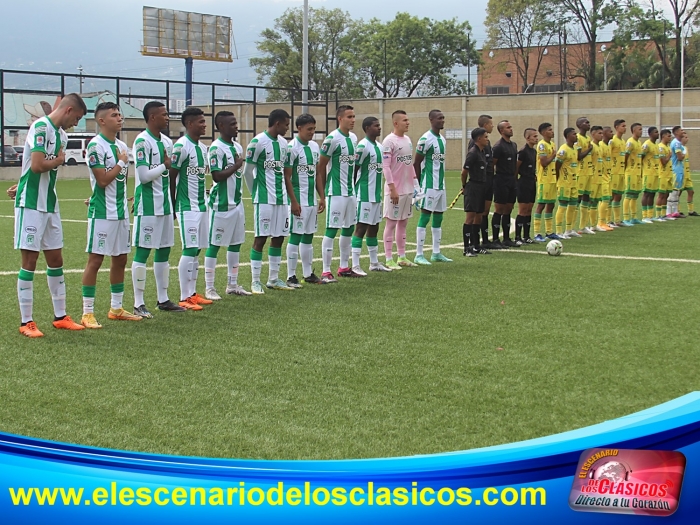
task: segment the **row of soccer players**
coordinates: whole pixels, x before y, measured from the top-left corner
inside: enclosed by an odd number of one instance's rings
[[[30,337],[43,336],[33,319],[33,279],[39,252],[43,250],[48,264],[47,276],[54,306],[54,327],[72,330],[101,327],[94,314],[96,276],[105,256],[110,256],[111,305],[109,319],[136,321],[152,316],[145,304],[146,263],[153,250],[158,310],[171,312],[200,309],[220,297],[214,287],[217,254],[221,247],[227,247],[228,294],[251,295],[237,283],[240,250],[245,234],[245,218],[241,199],[243,178],[252,186],[255,237],[251,251],[252,293],[264,294],[260,279],[263,248],[270,237],[268,288],[287,290],[302,287],[296,276],[297,261],[301,257],[304,282],[321,284],[337,282],[331,272],[334,238],[340,229],[340,276],[365,277],[359,262],[363,237],[367,242],[371,270],[386,272],[429,262],[423,255],[426,227],[432,214],[433,262],[450,262],[440,251],[441,221],[445,208],[443,114],[437,110],[430,113],[431,129],[419,142],[414,162],[405,111],[393,114],[394,131],[381,145],[377,140],[381,132],[378,119],[371,117],[362,122],[366,137],[359,144],[352,131],[355,119],[353,107],[341,106],[337,113],[339,127],[328,136],[320,149],[314,141],[315,118],[307,113],[297,118],[297,135],[289,145],[284,138],[291,121],[284,109],[271,112],[267,131],[256,136],[248,146],[244,170],[243,149],[235,140],[238,132],[237,120],[231,112],[219,112],[214,119],[220,135],[208,149],[199,139],[206,134],[206,120],[200,108],[186,108],[181,117],[187,133],[174,144],[163,132],[170,119],[162,102],[148,102],[143,111],[147,127],[134,142],[136,172],[133,205],[133,244],[136,250],[131,269],[134,292],[134,314],[123,309],[124,275],[131,244],[127,189],[128,161],[126,145],[116,137],[124,121],[116,103],[101,103],[94,112],[101,133],[89,143],[87,160],[93,194],[88,201],[88,262],[83,275],[83,314],[80,325],[66,315],[62,258],[63,236],[55,184],[58,170],[65,160],[66,127],[74,127],[87,111],[79,95],[69,94],[51,114],[33,123],[27,136],[20,184],[7,191],[15,200],[15,248],[21,250],[22,262],[17,285],[21,316],[20,333]],[[178,271],[181,291],[179,305],[168,299],[170,250],[174,244],[174,214],[179,224],[182,248]],[[415,196],[421,197],[422,213],[418,228],[418,254],[412,263],[405,256],[406,226]],[[323,277],[312,274],[312,239],[317,227],[317,214],[326,210],[327,223],[323,243]],[[378,261],[377,232],[383,214],[387,221],[384,236],[386,266]],[[205,249],[205,297],[196,293],[200,250]],[[287,248],[288,280],[279,279],[282,244],[285,236],[290,236]],[[215,183],[206,201],[205,172],[210,171]],[[396,240],[398,260],[391,254]]]
[[[694,210],[692,180],[690,176],[686,134],[680,126],[660,132],[653,126],[648,129],[649,139],[641,143],[642,125],[635,122],[631,127],[632,136],[626,141],[622,138],[626,131],[625,120],[615,120],[614,127],[592,126],[585,116],[577,120],[578,133],[571,127],[564,131],[565,143],[557,148],[551,123],[542,123],[537,130],[528,127],[524,132],[526,145],[520,151],[512,140],[513,132],[511,124],[504,120],[496,126],[501,137],[492,148],[488,134],[494,130],[491,116],[483,115],[478,120],[479,127],[473,130],[469,153],[463,167],[462,179],[466,217],[464,229],[465,256],[491,253],[488,249],[505,249],[548,239],[567,239],[597,232],[611,231],[618,227],[672,220],[686,216],[678,212],[679,195],[686,190],[689,215],[699,216]],[[510,240],[510,220],[516,197],[519,204],[515,240]],[[492,199],[497,205],[492,220],[493,242],[488,241],[488,215]],[[642,220],[637,219],[637,200],[642,193]],[[554,221],[554,204],[559,203],[556,215],[556,231]],[[531,224],[535,232],[534,239],[530,237]],[[533,221],[531,212],[537,201]],[[503,241],[498,238],[502,229]],[[543,137],[538,142],[538,131]]]

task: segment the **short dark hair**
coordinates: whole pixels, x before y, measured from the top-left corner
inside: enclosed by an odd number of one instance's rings
[[[615,120],[613,125],[615,129],[616,128],[620,125],[627,122],[623,119],[618,119],[616,120]]]
[[[298,128],[305,126],[309,124],[316,124],[316,120],[314,116],[308,113],[303,113],[298,116],[295,122],[295,126]]]
[[[595,125],[591,127],[591,132],[592,132],[604,129],[603,128],[603,127],[599,125]]]
[[[541,133],[548,128],[552,127],[552,124],[547,122],[543,122],[545,123],[540,124],[538,128],[539,133]]]
[[[270,127],[278,123],[286,120],[291,118],[289,114],[283,109],[275,109],[269,114],[268,121],[268,126]]]
[[[576,126],[579,126],[583,121],[588,120],[588,117],[582,116],[583,117],[579,117],[576,121]]]
[[[523,135],[525,137],[527,137],[529,131],[530,132],[536,132],[537,134],[537,130],[533,128],[529,127],[527,128],[525,128]]]
[[[506,123],[509,123],[509,121],[505,120],[503,120],[498,123],[497,128],[498,132],[500,133],[504,127],[505,122]]]
[[[234,117],[235,119],[235,115],[233,112],[224,110],[225,111],[219,111],[216,115],[214,121],[215,126],[218,130],[219,126],[220,120],[227,117]]]
[[[434,109],[430,111],[428,115],[429,119],[433,119],[438,113],[442,113],[442,111],[438,109]]]
[[[666,135],[667,134],[671,134],[671,131],[668,129],[663,129],[662,131],[661,129],[660,136],[662,137]]]
[[[648,135],[651,135],[653,132],[658,130],[659,129],[655,126],[650,126],[648,129]]]
[[[403,115],[407,115],[406,111],[402,110],[397,110],[392,113],[392,121],[394,117],[394,116],[398,114]]]
[[[641,123],[636,122],[632,124],[630,130],[633,131],[636,127],[640,127],[642,126]]]
[[[675,136],[675,134],[679,129],[682,129],[682,126],[678,125],[672,128],[672,132]]]
[[[181,120],[182,124],[186,126],[188,120],[193,118],[202,116],[205,113],[198,107],[190,106],[185,108],[181,115]]]
[[[377,118],[373,116],[369,116],[364,119],[362,123],[362,127],[363,131],[365,131],[376,122],[378,122],[378,118]]]
[[[76,109],[81,111],[84,116],[87,112],[87,108],[84,101],[80,95],[76,93],[69,93],[62,98],[59,106],[65,107],[66,106],[70,106]]]
[[[482,136],[486,134],[488,132],[482,127],[477,127],[472,130],[471,135],[472,140],[475,142]]]
[[[94,111],[95,118],[98,118],[98,116],[102,111],[116,110],[120,111],[119,107],[116,103],[112,102],[102,102],[97,105]]]
[[[148,122],[150,117],[151,109],[159,108],[161,107],[165,107],[165,104],[159,101],[151,101],[147,103],[146,103],[143,109],[143,116],[145,121]]]
[[[349,105],[342,105],[337,108],[336,113],[336,119],[338,119],[342,116],[344,116],[345,111],[354,110],[354,107]]]
[[[488,121],[492,120],[492,117],[489,115],[483,114],[478,117],[478,119],[477,123],[479,127],[483,127]]]
[[[567,138],[569,134],[576,131],[574,128],[570,127],[569,127],[564,130],[563,135],[565,139]]]

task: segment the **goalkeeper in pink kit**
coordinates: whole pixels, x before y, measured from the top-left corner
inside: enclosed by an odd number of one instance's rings
[[[384,197],[384,215],[386,222],[383,238],[387,263],[387,267],[393,270],[398,270],[404,267],[413,267],[418,266],[406,258],[405,252],[407,223],[412,216],[412,204],[414,193],[419,187],[413,167],[413,147],[410,139],[406,134],[409,128],[409,120],[405,111],[399,110],[392,113],[392,118],[394,131],[383,140],[383,170],[385,178]],[[393,246],[394,238],[397,246],[398,256],[397,262],[393,260]]]

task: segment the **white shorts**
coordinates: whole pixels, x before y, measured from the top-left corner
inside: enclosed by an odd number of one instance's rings
[[[134,217],[133,232],[133,246],[137,248],[154,249],[166,248],[174,246],[174,219],[172,214],[158,216],[138,216]]]
[[[181,240],[183,249],[189,249],[193,248],[200,249],[204,249],[208,248],[209,233],[207,212],[195,211],[184,211],[177,214],[179,224]]]
[[[384,206],[384,217],[391,220],[403,220],[411,218],[413,213],[412,199],[414,195],[410,194],[399,195],[399,201],[397,205],[393,205],[389,195],[385,195]]]
[[[363,202],[358,202],[357,215],[357,222],[370,225],[376,225],[381,222],[382,214],[382,202]]]
[[[326,213],[326,227],[334,229],[344,228],[348,228],[355,225],[357,221],[357,205],[355,196],[327,196],[328,202]]]
[[[301,216],[295,216],[290,214],[290,233],[299,235],[316,233],[318,224],[317,215],[317,206],[301,206]]]
[[[254,229],[256,237],[285,237],[289,235],[289,219],[290,211],[288,205],[254,204]]]
[[[43,212],[26,208],[15,208],[15,228],[14,243],[15,249],[35,251],[62,249],[63,245],[63,236],[61,219],[58,212],[53,213]]]
[[[243,244],[245,237],[245,215],[243,206],[240,205],[235,208],[227,211],[222,211],[210,210],[210,225],[209,244],[222,247]]]
[[[416,207],[426,211],[442,213],[446,211],[447,207],[446,199],[447,200],[446,190],[427,189],[424,197],[417,202]]]
[[[130,225],[128,219],[117,220],[97,219],[88,219],[87,240],[87,245],[86,252],[107,256],[117,256],[127,254],[131,252],[130,233]]]

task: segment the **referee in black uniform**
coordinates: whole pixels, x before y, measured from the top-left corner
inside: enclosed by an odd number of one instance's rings
[[[493,160],[495,169],[494,186],[494,201],[496,205],[495,212],[492,219],[493,248],[504,249],[521,246],[510,239],[510,218],[516,199],[516,180],[518,152],[516,143],[511,140],[513,133],[512,125],[506,120],[499,122],[497,128],[502,138],[493,145]],[[503,242],[499,242],[499,232],[502,228]]]
[[[525,146],[518,152],[517,172],[518,176],[516,189],[518,205],[518,214],[515,221],[515,242],[523,244],[533,244],[534,240],[530,236],[532,217],[532,210],[536,196],[536,184],[537,153],[535,148],[538,141],[538,132],[533,128],[526,128],[524,132]]]
[[[461,179],[464,195],[464,210],[466,214],[465,222],[463,226],[464,256],[474,257],[481,253],[489,253],[483,246],[479,249],[479,233],[481,225],[481,217],[485,210],[485,194],[487,187],[487,167],[489,163],[486,156],[486,148],[488,144],[488,134],[484,128],[479,127],[474,129],[471,134],[473,144],[466,157],[461,175]]]
[[[493,247],[488,239],[488,232],[489,226],[488,219],[493,197],[493,186],[494,170],[492,148],[489,140],[483,150],[487,162],[486,171],[486,176],[484,190],[484,195],[485,199],[484,206],[484,211],[482,215],[480,228],[481,236],[481,243],[477,243],[483,251]],[[483,128],[489,136],[493,132],[493,121],[491,115],[479,115],[477,123],[479,128]],[[472,149],[475,143],[471,138],[468,147],[468,151]]]

